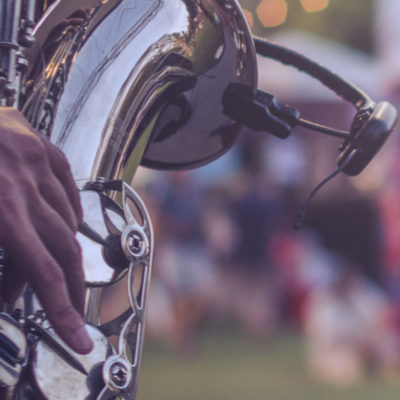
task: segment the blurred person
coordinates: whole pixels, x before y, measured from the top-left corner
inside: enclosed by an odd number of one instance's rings
[[[400,230],[400,191],[397,183],[400,176],[400,156],[398,147],[397,145],[396,155],[393,160],[392,164],[386,179],[377,194],[376,200],[382,225],[381,231],[383,244],[383,264],[384,286],[389,296],[393,306],[393,312],[396,322],[397,327],[400,333],[400,248],[399,244]]]
[[[381,221],[375,201],[371,196],[362,195],[347,183],[340,196],[332,195],[314,204],[310,209],[307,219],[307,225],[318,233],[324,246],[353,260],[362,267],[362,274],[383,288],[384,283],[384,275],[382,267],[383,241],[381,234]]]
[[[157,300],[163,301],[162,309],[169,309],[170,317],[162,317],[165,323],[162,328],[167,336],[173,334],[172,342],[184,353],[191,353],[195,348],[197,330],[208,310],[216,280],[212,261],[208,250],[205,245],[202,216],[202,196],[191,173],[186,171],[169,172],[165,182],[160,183],[160,197],[158,201],[160,209],[157,234],[157,246],[155,254],[154,287],[157,292],[156,299],[152,300],[153,317],[150,315],[150,332],[152,326],[156,329]]]
[[[279,295],[279,305],[281,321],[284,325],[297,330],[303,328],[308,298],[311,292],[316,288],[325,286],[332,280],[332,254],[322,246],[318,238],[314,233],[305,230],[296,233],[292,230],[282,230],[275,233],[269,245],[270,260],[274,267]]]
[[[390,373],[397,372],[400,366],[399,349],[399,339],[391,317],[391,310],[390,303],[382,291],[376,286],[358,273],[359,268],[345,260],[341,258],[336,267],[336,276],[329,285],[317,287],[310,293],[305,319],[305,330],[308,346],[307,358],[310,370],[315,378],[340,386],[346,386],[354,383],[365,375],[372,373]]]
[[[225,193],[224,205],[219,208],[225,208],[224,213],[226,222],[219,225],[225,228],[224,240],[228,243],[224,261],[219,267],[221,284],[220,293],[220,305],[224,307],[226,312],[234,316],[244,329],[250,334],[257,338],[265,338],[275,331],[277,318],[276,311],[276,292],[274,286],[274,274],[270,267],[268,256],[268,243],[275,228],[278,204],[276,193],[269,185],[269,179],[264,169],[262,138],[251,135],[241,142],[241,170],[237,177],[227,182],[224,187]]]

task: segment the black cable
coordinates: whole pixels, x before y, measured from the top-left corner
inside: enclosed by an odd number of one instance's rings
[[[318,191],[329,181],[345,169],[359,151],[359,150],[354,149],[340,167],[339,167],[332,173],[316,186],[309,195],[306,200],[303,207],[300,210],[296,222],[294,226],[295,229],[300,229],[305,217],[307,208],[308,208],[310,203]]]
[[[254,41],[256,52],[262,56],[274,59],[284,64],[296,67],[297,69],[310,75],[314,78],[318,80],[345,100],[350,102],[358,109],[364,106],[374,103],[370,97],[360,89],[325,67],[303,55],[276,43],[267,40],[254,37]]]

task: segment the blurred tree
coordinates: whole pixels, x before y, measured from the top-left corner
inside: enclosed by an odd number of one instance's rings
[[[283,29],[299,29],[313,33],[326,38],[340,42],[373,54],[374,49],[373,30],[374,0],[329,0],[327,7],[317,12],[307,12],[303,6],[301,0],[285,0],[287,12],[285,22],[275,27],[265,27],[261,22],[257,14],[257,8],[263,3],[263,9],[271,10],[275,7],[270,4],[266,7],[266,3],[276,3],[276,7],[282,7],[283,0],[239,0],[242,6],[252,18],[252,30],[255,35],[263,37],[267,37],[276,32]]]

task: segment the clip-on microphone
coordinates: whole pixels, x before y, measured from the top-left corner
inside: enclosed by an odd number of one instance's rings
[[[280,103],[274,95],[258,90],[254,92],[251,88],[238,83],[230,84],[226,90],[223,97],[224,113],[244,125],[255,131],[266,131],[281,139],[286,139],[290,134],[293,128],[299,125],[318,132],[345,140],[339,148],[340,153],[337,160],[338,168],[315,188],[307,199],[304,206],[301,210],[295,228],[299,228],[305,215],[306,208],[317,191],[327,182],[341,172],[351,176],[357,175],[365,168],[382,146],[392,131],[397,119],[397,109],[387,101],[375,103],[367,94],[338,75],[312,60],[294,51],[270,41],[254,38],[256,53],[294,67],[318,80],[356,108],[357,112],[354,118],[349,131],[344,131],[300,118],[300,111],[292,107]]]

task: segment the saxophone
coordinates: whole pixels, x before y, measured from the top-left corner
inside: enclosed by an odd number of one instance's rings
[[[392,131],[397,118],[396,109],[388,102],[376,103],[361,90],[329,70],[298,53],[267,41],[253,38],[237,0],[55,0],[38,21],[34,22],[35,0],[0,0],[2,10],[13,10],[8,38],[0,43],[1,59],[0,70],[9,72],[0,76],[0,104],[18,107],[34,127],[48,136],[67,156],[76,182],[81,191],[84,219],[77,236],[81,245],[86,285],[85,320],[95,348],[87,355],[77,355],[64,345],[52,330],[34,294],[28,288],[20,299],[5,313],[0,314],[0,385],[12,388],[14,400],[37,399],[134,399],[138,383],[154,243],[150,217],[142,200],[131,186],[138,165],[164,170],[195,168],[216,159],[232,146],[245,126],[257,131],[266,131],[282,139],[287,138],[295,126],[300,125],[343,140],[338,159],[338,171],[352,176],[361,172],[371,160]],[[274,95],[257,90],[256,52],[297,68],[317,79],[355,107],[356,115],[348,133],[302,119],[298,110],[280,103]],[[110,321],[102,321],[102,293],[122,281],[125,285],[129,300],[129,307]]]
[[[143,342],[154,243],[150,217],[142,200],[130,186],[138,165],[161,169],[193,168],[215,159],[229,149],[239,135],[242,125],[223,113],[222,95],[231,82],[255,88],[257,79],[254,45],[241,10],[235,1],[222,0],[73,0],[53,2],[40,19],[34,23],[35,2],[30,0],[2,0],[2,10],[13,9],[11,36],[1,58],[9,75],[4,77],[0,95],[2,104],[19,108],[34,128],[45,134],[62,150],[69,160],[74,178],[80,190],[84,219],[77,237],[81,245],[86,287],[85,321],[94,345],[93,351],[84,357],[74,353],[62,343],[51,328],[34,294],[29,288],[9,311],[0,315],[0,344],[6,356],[0,356],[0,382],[13,390],[13,399],[133,399],[136,393]],[[101,316],[103,291],[122,281],[127,292],[130,306],[110,321],[103,321]]]

